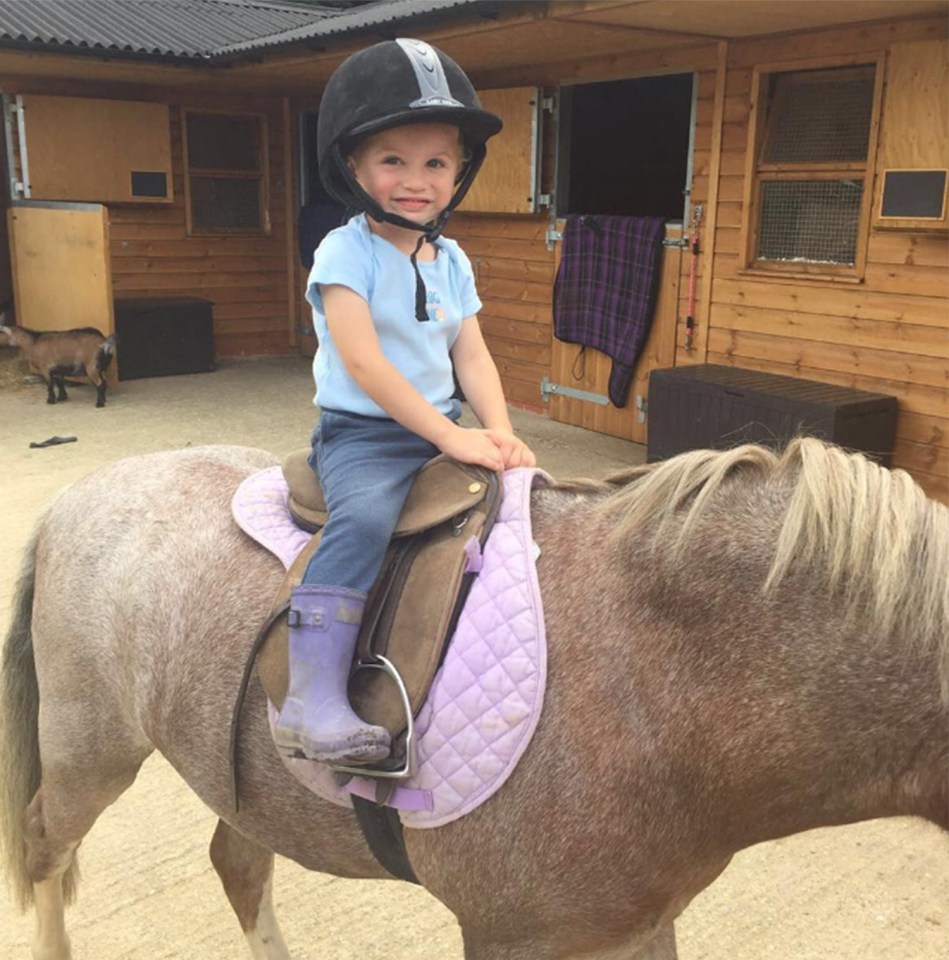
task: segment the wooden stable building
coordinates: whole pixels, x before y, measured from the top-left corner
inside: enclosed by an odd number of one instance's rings
[[[314,352],[304,290],[310,214],[321,206],[313,137],[321,89],[344,56],[383,37],[419,36],[444,49],[466,69],[489,107],[506,118],[482,175],[448,229],[475,263],[484,308],[481,321],[510,400],[567,422],[645,443],[649,424],[648,377],[653,369],[714,363],[887,394],[899,401],[893,464],[909,470],[931,495],[949,501],[949,11],[944,0],[621,0],[545,2],[431,0],[325,5],[260,0],[135,3],[135,17],[166,16],[261,14],[292,20],[245,24],[250,37],[222,37],[202,53],[165,43],[121,40],[121,25],[96,22],[97,7],[119,19],[125,0],[82,4],[87,25],[23,28],[31,10],[53,15],[57,0],[0,1],[0,90],[4,92],[10,273],[4,282],[21,323],[33,327],[113,326],[117,302],[187,299],[209,303],[216,357]],[[655,317],[625,408],[602,403],[611,361],[553,336],[553,296],[565,218],[583,213],[664,217],[666,228]]]

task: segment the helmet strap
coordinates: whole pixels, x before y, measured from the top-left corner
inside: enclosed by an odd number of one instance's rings
[[[428,322],[429,318],[427,310],[427,292],[417,262],[417,256],[427,238],[425,234],[420,237],[410,258],[415,277],[415,317],[418,322]]]

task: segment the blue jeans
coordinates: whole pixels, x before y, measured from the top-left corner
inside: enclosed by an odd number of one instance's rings
[[[324,409],[312,437],[313,448],[308,461],[319,477],[329,514],[319,547],[305,570],[302,583],[349,588],[367,593],[379,575],[388,545],[415,475],[426,462],[440,452],[434,445],[392,420],[367,417]],[[455,421],[460,414],[460,404],[454,400],[455,407],[449,415]]]

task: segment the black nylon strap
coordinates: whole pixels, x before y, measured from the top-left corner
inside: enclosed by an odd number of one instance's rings
[[[402,824],[397,811],[390,807],[384,807],[358,796],[352,796],[354,811],[360,827],[374,856],[389,873],[396,878],[420,885],[409,861],[404,841]]]
[[[427,310],[427,292],[417,262],[417,256],[427,238],[423,235],[419,239],[417,244],[413,252],[410,256],[410,261],[415,277],[415,314],[417,322],[429,322]]]
[[[425,288],[425,283],[418,268],[418,264],[414,252],[409,259],[415,272],[415,319],[420,323],[428,323],[428,310],[427,306],[428,294]]]

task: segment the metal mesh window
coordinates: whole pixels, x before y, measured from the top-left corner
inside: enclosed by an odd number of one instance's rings
[[[260,224],[260,183],[254,180],[230,179],[215,177],[194,176],[191,181],[192,226],[196,229],[257,229]]]
[[[861,216],[868,201],[864,190],[876,92],[874,65],[827,70],[773,74],[762,92],[769,96],[756,167],[757,188],[755,214],[757,221],[755,260],[774,269],[832,272],[859,264]]]
[[[839,264],[854,264],[856,259],[856,240],[863,194],[863,182],[859,180],[830,181],[771,181],[762,184],[761,211],[759,231],[759,257],[764,260],[781,261],[803,261]]]
[[[189,161],[192,169],[215,170],[257,171],[260,167],[259,122],[257,117],[204,114],[189,114],[187,122]]]
[[[265,141],[263,117],[250,115],[187,113],[186,121],[191,230],[196,233],[231,232],[258,233],[263,231],[265,220],[265,168],[262,145]]]
[[[769,163],[866,162],[873,102],[874,84],[872,74],[864,76],[839,78],[833,76],[817,81],[799,82],[797,75],[782,74],[777,76],[770,131],[763,159]]]

